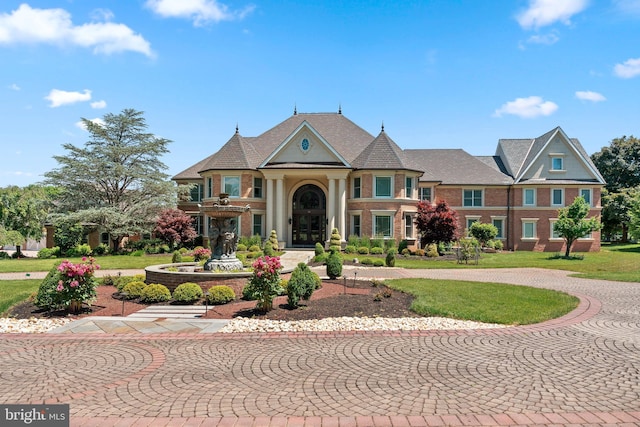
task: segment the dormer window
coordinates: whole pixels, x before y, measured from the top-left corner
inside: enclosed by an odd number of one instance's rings
[[[550,153],[551,165],[551,171],[565,171],[564,166],[564,154],[560,153],[552,153],[551,155]]]

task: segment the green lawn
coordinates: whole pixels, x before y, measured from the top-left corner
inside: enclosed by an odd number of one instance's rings
[[[4,314],[10,307],[29,298],[32,293],[37,292],[39,286],[42,280],[31,280],[16,280],[0,281],[0,315]]]
[[[412,279],[398,279],[384,281],[391,287],[411,294],[416,297],[412,305],[412,310],[422,315],[443,317],[509,325],[523,325],[537,323],[562,316],[576,308],[579,302],[578,298],[557,291],[521,286],[517,286],[495,283],[486,283],[446,280]]]
[[[554,258],[554,253],[530,252],[529,251],[489,253],[482,254],[478,265],[472,264],[459,264],[454,261],[440,261],[432,259],[425,259],[405,258],[399,254],[396,260],[396,267],[417,269],[422,268],[430,269],[447,268],[543,268],[573,271],[577,273],[577,277],[634,282],[640,282],[640,245],[636,244],[626,245],[603,245],[601,252],[585,253],[576,254],[585,257],[581,259],[570,259]]]
[[[152,265],[170,263],[173,255],[169,254],[163,255],[141,256],[105,256],[96,258],[96,263],[100,266],[102,270],[111,269],[140,269]],[[0,273],[15,272],[24,272],[49,271],[54,265],[67,258],[50,259],[25,258],[23,259],[10,259],[0,260]],[[81,258],[68,258],[71,261],[76,263],[81,262]],[[182,260],[186,260],[185,256]]]

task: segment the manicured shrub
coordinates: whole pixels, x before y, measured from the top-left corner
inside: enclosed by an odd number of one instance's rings
[[[181,263],[182,261],[182,254],[178,251],[174,251],[172,257],[172,263]]]
[[[370,240],[370,246],[372,249],[376,247],[383,248],[384,248],[384,239],[379,237],[375,238]]]
[[[484,247],[488,241],[494,239],[498,233],[498,229],[493,224],[483,223],[476,221],[469,227],[469,234],[473,237],[478,241],[479,245]]]
[[[326,271],[327,275],[330,279],[334,279],[342,275],[342,264],[343,263],[342,258],[339,252],[335,251],[331,251],[327,259],[326,264]]]
[[[373,265],[373,259],[369,258],[364,258],[361,260],[361,264],[366,265]]]
[[[207,303],[216,305],[225,304],[234,300],[236,296],[232,288],[228,286],[224,285],[216,285],[208,289]]]
[[[359,237],[355,235],[350,235],[347,240],[347,245],[353,246],[357,248],[357,247],[362,246],[361,241]]]
[[[387,251],[386,257],[385,259],[385,263],[387,267],[395,267],[396,258],[396,254],[397,252],[395,248],[389,248]]]
[[[275,230],[271,230],[270,236],[267,241],[268,243],[271,247],[274,252],[278,251],[279,249],[278,237],[276,232]]]
[[[100,268],[92,258],[76,264],[66,260],[55,267],[49,273],[41,285],[42,291],[41,290],[36,294],[35,301],[44,305],[42,308],[56,308],[67,307],[71,313],[79,313],[83,303],[91,304],[96,299],[96,291],[97,281],[94,276],[94,271]]]
[[[261,252],[261,249],[259,245],[251,245],[248,249],[249,252]]]
[[[340,236],[339,231],[337,228],[333,228],[331,233],[330,240],[330,250],[333,246],[333,249],[337,247],[337,251],[341,249],[341,234]]]
[[[324,253],[323,253],[314,257],[314,262],[318,263],[322,263],[322,264],[326,263],[326,261],[329,255],[330,254],[326,252]]]
[[[432,243],[427,246],[427,249],[426,256],[431,258],[438,257],[439,255],[438,249],[437,245]]]
[[[401,253],[402,255],[406,256],[411,255],[411,251],[408,248],[404,248]]]
[[[373,261],[373,265],[377,267],[381,267],[384,266],[384,261],[381,259],[376,259]]]
[[[94,250],[93,251],[94,255],[101,255],[99,256],[105,255],[109,253],[109,246],[103,243],[102,243],[92,249]]]
[[[151,303],[162,302],[167,301],[171,299],[171,294],[168,288],[161,284],[148,284],[143,290],[140,297],[141,302]]]
[[[247,251],[247,246],[245,244],[239,243],[237,246],[237,250],[238,252],[242,252]]]
[[[345,245],[344,252],[347,254],[352,254],[357,252],[356,246],[351,245],[347,245],[346,247]]]
[[[80,244],[72,248],[67,251],[66,255],[70,257],[86,257],[91,255],[92,253],[91,247],[87,244]]]
[[[424,256],[425,254],[425,250],[423,249],[417,249],[415,253],[416,256]]]
[[[504,246],[503,242],[500,240],[495,240],[494,242],[494,246],[496,250],[503,250]]]
[[[408,248],[408,242],[406,239],[402,239],[404,240],[401,240],[398,246],[398,253],[403,254],[405,253],[403,251]]]
[[[135,280],[128,283],[123,287],[122,292],[124,294],[128,294],[124,297],[127,299],[133,299],[137,298],[141,296],[144,289],[147,285],[144,282]]]
[[[57,258],[60,254],[60,248],[56,246],[55,247],[49,248],[43,248],[39,250],[37,254],[37,258],[42,259],[46,259]]]
[[[185,303],[190,303],[194,302],[198,300],[203,296],[203,292],[201,288],[197,283],[189,282],[185,282],[176,287],[173,293],[173,299],[178,302]]]
[[[396,242],[395,239],[385,239],[384,242],[384,248],[385,254],[389,249],[397,247],[396,246]]]
[[[42,309],[54,310],[62,307],[62,296],[56,289],[58,285],[58,281],[60,280],[58,268],[59,263],[53,266],[41,283],[33,302],[38,307]]]
[[[369,254],[369,248],[366,246],[362,246],[357,249],[358,253],[362,255],[366,255]]]
[[[311,296],[317,285],[317,274],[310,270],[306,263],[301,262],[294,269],[288,282],[287,289],[288,302],[289,306],[294,308],[298,307],[300,299],[308,300]]]
[[[246,258],[251,259],[255,259],[260,257],[263,256],[263,252],[259,250],[257,251],[252,251],[248,252],[245,254]]]
[[[374,255],[379,255],[384,253],[384,249],[382,247],[374,246],[373,248],[372,246],[370,253]]]
[[[318,242],[315,245],[315,256],[317,256],[325,253],[324,247],[323,247],[322,243]]]

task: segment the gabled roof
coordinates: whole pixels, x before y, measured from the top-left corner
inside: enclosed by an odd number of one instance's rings
[[[496,154],[502,158],[507,171],[514,179],[516,183],[521,182],[529,169],[555,137],[558,134],[585,165],[588,170],[592,173],[597,181],[604,184],[605,182],[601,175],[580,143],[577,139],[568,137],[560,127],[556,127],[548,132],[534,139],[500,139],[497,148]]]
[[[255,169],[255,163],[260,160],[260,156],[251,143],[247,143],[236,129],[236,132],[227,143],[223,146],[212,156],[208,158],[208,161],[201,165],[199,172],[215,169],[238,169],[242,170],[251,169]]]
[[[421,171],[421,170],[389,136],[382,130],[378,136],[372,141],[352,163],[353,169],[392,169]]]
[[[202,178],[198,172],[203,168],[201,167],[211,160],[211,158],[215,156],[215,154],[213,154],[184,170],[172,177],[172,180],[201,180]]]
[[[503,185],[513,183],[513,179],[506,174],[501,172],[498,168],[490,166],[479,158],[473,156],[461,149],[409,149],[404,152],[420,165],[422,171],[426,171],[420,181],[430,181],[425,176],[435,176],[442,184],[459,185]]]

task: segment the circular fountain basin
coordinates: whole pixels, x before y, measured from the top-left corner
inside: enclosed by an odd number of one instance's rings
[[[240,282],[246,283],[247,279],[252,275],[252,271],[224,271],[226,272],[203,270],[199,263],[191,262],[177,263],[156,265],[150,266],[145,268],[146,278],[146,283],[157,283],[165,285],[171,292],[179,285],[186,282],[191,282],[200,284],[214,281],[221,285]],[[172,267],[176,267],[179,271],[168,271]]]

